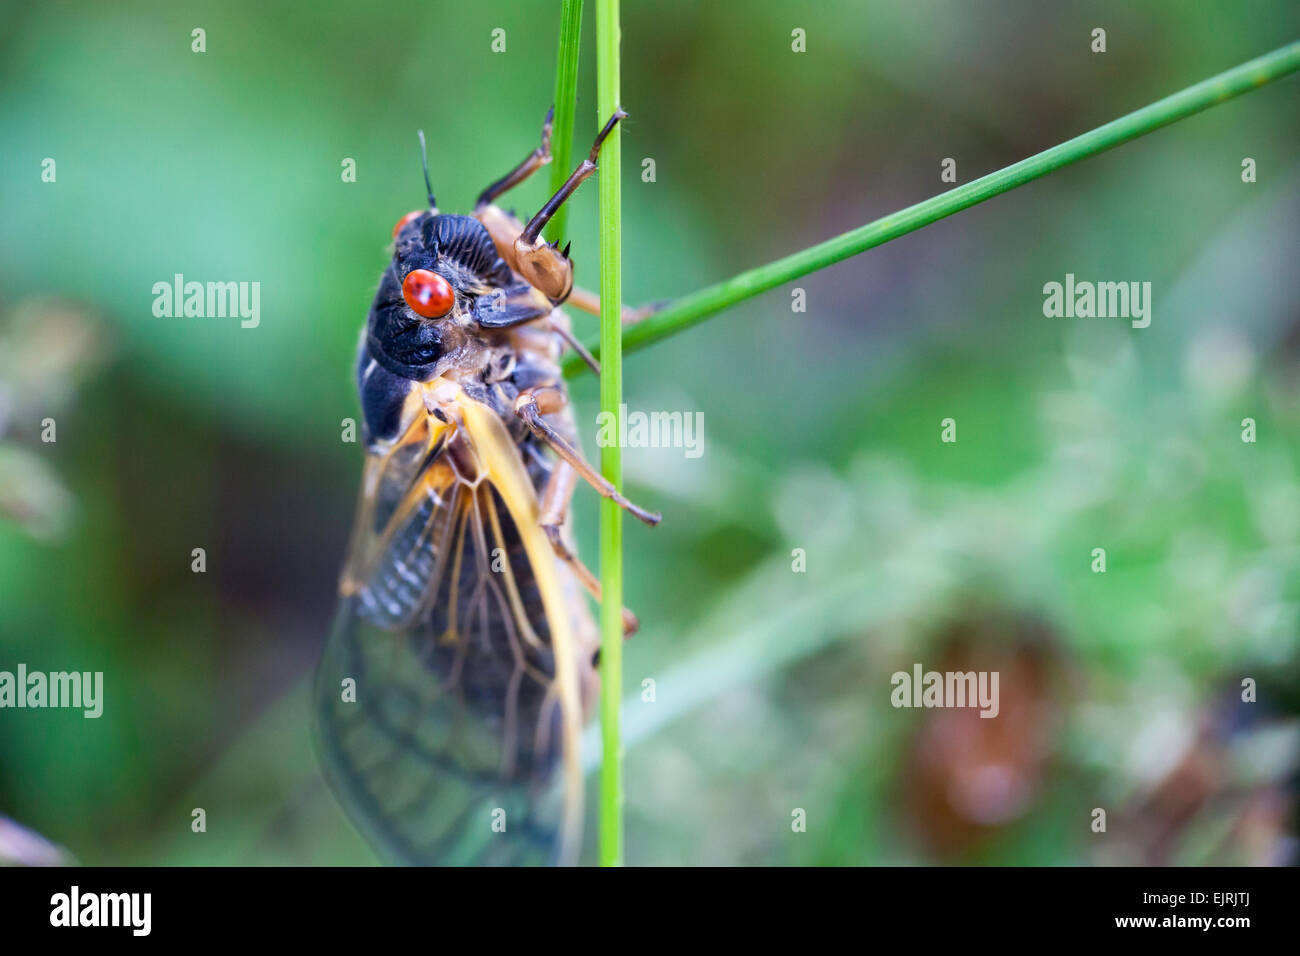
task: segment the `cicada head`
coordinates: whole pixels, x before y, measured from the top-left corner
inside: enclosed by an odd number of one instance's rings
[[[428,210],[404,217],[397,226],[393,259],[382,278],[368,319],[368,339],[373,357],[392,372],[408,378],[426,381],[442,373],[450,364],[467,361],[477,328],[476,313],[481,311],[480,301],[511,281],[509,267],[501,260],[485,227],[474,218]]]
[[[392,262],[384,273],[367,322],[367,338],[372,356],[389,371],[410,379],[429,380],[441,374],[452,364],[474,360],[475,317],[479,300],[511,282],[511,271],[498,254],[488,230],[474,217],[439,213],[430,183],[423,131],[419,134],[428,208],[406,213],[393,228],[394,250]]]

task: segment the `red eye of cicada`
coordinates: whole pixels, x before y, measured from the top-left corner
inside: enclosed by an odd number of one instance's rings
[[[408,223],[419,217],[425,210],[414,210],[401,217],[394,227],[392,235],[394,239]]]
[[[450,284],[443,276],[429,270],[417,269],[410,272],[403,282],[403,296],[408,306],[418,314],[426,318],[436,318],[446,315],[455,306],[455,293]]]

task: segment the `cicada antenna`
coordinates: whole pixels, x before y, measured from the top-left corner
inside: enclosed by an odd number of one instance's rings
[[[418,131],[421,154],[421,158],[424,180],[426,187],[429,206],[431,210],[436,209],[436,202],[431,184],[427,156],[427,151],[425,137],[422,129]]]

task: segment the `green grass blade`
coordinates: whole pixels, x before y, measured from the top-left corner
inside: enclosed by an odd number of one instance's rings
[[[622,342],[625,351],[634,351],[693,326],[743,300],[907,234],[1078,161],[1100,153],[1300,70],[1300,40],[1222,73],[1012,165],[799,252],[751,270],[681,298],[628,330]],[[572,356],[565,361],[564,373],[571,376],[586,367],[580,358]]]
[[[613,501],[603,500],[600,514],[601,634],[601,693],[602,761],[599,794],[599,863],[604,866],[623,865],[623,795],[620,709],[622,696],[623,592],[622,541],[623,512]],[[616,125],[603,145],[599,161],[600,294],[601,298],[600,336],[603,361],[600,379],[601,414],[617,416],[622,399],[621,246],[621,129]],[[618,0],[596,0],[598,120],[601,124],[620,107],[620,33]],[[601,473],[617,488],[621,488],[621,449],[616,441],[601,448]]]
[[[552,160],[550,174],[550,192],[553,196],[564,183],[571,169],[573,133],[574,133],[583,0],[563,0],[555,82]],[[556,211],[545,231],[546,238],[557,246],[564,247],[569,206],[565,203]]]

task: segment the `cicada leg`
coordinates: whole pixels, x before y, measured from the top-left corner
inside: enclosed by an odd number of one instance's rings
[[[567,321],[558,321],[553,311],[549,324],[551,329],[559,335],[569,347],[575,351],[581,359],[585,362],[595,375],[600,376],[600,367],[599,363],[587,348],[572,334]]]
[[[615,123],[625,115],[620,112],[615,114],[601,131],[589,155],[556,193],[526,226],[512,214],[496,206],[496,199],[528,178],[537,170],[551,162],[552,107],[545,120],[540,145],[509,173],[489,186],[479,195],[473,214],[488,230],[499,253],[515,271],[523,275],[556,305],[569,300],[581,311],[599,316],[599,298],[594,292],[572,287],[572,265],[567,256],[567,247],[563,252],[539,239],[541,230],[560,206],[597,167],[596,163],[600,147]],[[639,321],[656,311],[655,305],[636,308],[623,306],[623,319],[625,326]]]
[[[557,556],[571,568],[582,585],[597,603],[603,602],[600,582],[570,548],[564,538],[563,532],[572,497],[575,492],[578,476],[576,469],[566,461],[561,460],[555,467],[543,491],[539,522]],[[624,637],[631,637],[639,628],[639,620],[633,612],[623,607]]]
[[[551,139],[554,110],[554,106],[547,112],[542,131],[540,145],[509,173],[486,188],[479,196],[475,208],[476,217],[494,202],[496,198],[523,182],[537,170],[551,161]]]
[[[616,110],[598,134],[588,156],[579,165],[555,194],[543,206],[525,227],[518,241],[532,244],[537,242],[543,229],[557,210],[576,190],[579,186],[597,170],[597,161],[600,150],[605,140],[618,122],[628,115],[621,110]]]
[[[545,162],[539,158],[548,148],[544,140],[542,152],[536,152],[514,171],[482,194],[474,215],[488,230],[499,253],[511,268],[547,297],[553,305],[560,305],[569,297],[573,281],[573,268],[566,252],[541,238],[541,231],[559,208],[597,168],[597,158],[602,144],[616,123],[627,114],[617,110],[599,133],[588,157],[584,159],[561,187],[526,225],[521,226],[513,216],[493,204],[492,199],[519,182]]]
[[[569,465],[603,497],[613,501],[637,518],[650,526],[656,526],[662,519],[661,513],[648,511],[627,499],[582,457],[578,451],[546,422],[542,416],[558,411],[567,404],[567,396],[562,389],[552,386],[539,386],[521,392],[515,401],[515,411],[535,435]]]
[[[571,290],[566,303],[581,311],[596,316],[600,316],[600,299],[597,293],[575,286]],[[660,304],[649,304],[634,308],[625,304],[622,310],[622,323],[625,327],[630,326],[654,314],[660,308]]]

